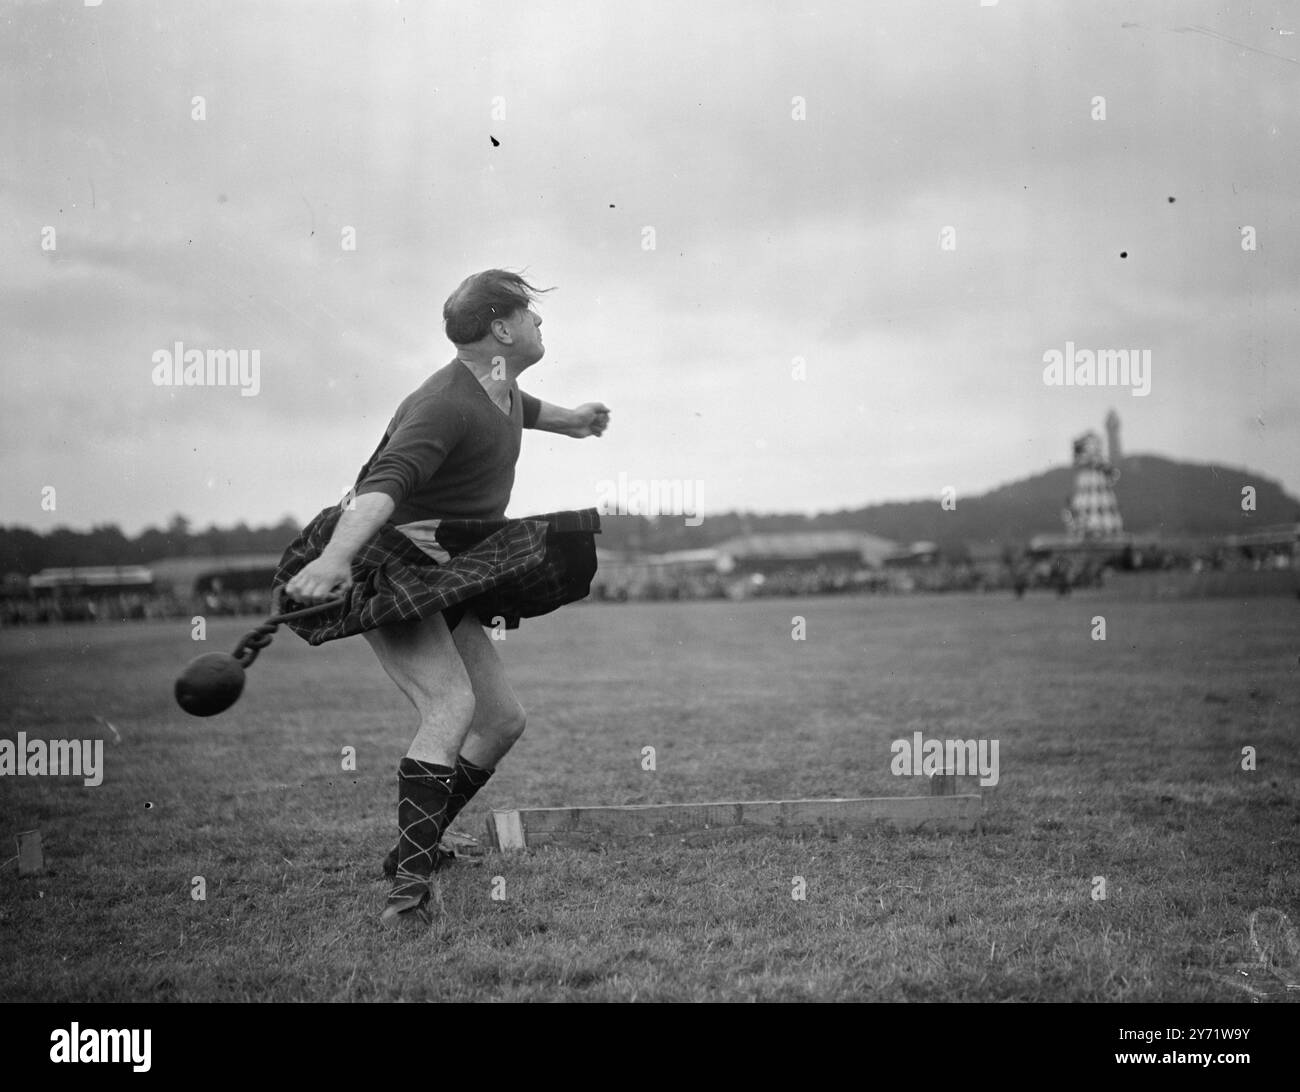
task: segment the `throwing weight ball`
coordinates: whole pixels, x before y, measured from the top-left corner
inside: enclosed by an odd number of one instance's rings
[[[241,694],[245,683],[245,672],[240,662],[227,653],[208,653],[197,657],[188,664],[175,683],[175,696],[180,707],[191,715],[205,717],[219,714],[234,704]]]

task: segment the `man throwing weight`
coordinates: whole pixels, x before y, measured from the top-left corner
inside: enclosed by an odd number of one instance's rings
[[[544,356],[540,318],[532,307],[539,291],[516,273],[493,269],[468,277],[442,309],[446,333],[457,355],[403,401],[345,503],[321,512],[285,553],[275,583],[291,599],[311,605],[344,595],[339,612],[291,626],[313,644],[362,632],[390,677],[416,708],[420,723],[406,756],[399,765],[398,844],[388,863],[396,875],[381,921],[389,926],[408,921],[429,922],[430,878],[440,862],[439,839],[460,810],[483,785],[525,728],[525,715],[482,623],[531,617],[586,596],[595,567],[594,539],[600,523],[595,509],[505,520],[524,427],[580,438],[604,433],[611,411],[598,401],[563,410],[520,391],[516,379]]]

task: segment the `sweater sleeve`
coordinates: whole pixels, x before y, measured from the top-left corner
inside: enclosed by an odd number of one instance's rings
[[[391,425],[385,443],[363,471],[355,488],[355,495],[377,492],[386,494],[399,505],[414,491],[426,483],[439,468],[464,435],[465,423],[460,410],[447,400],[431,396],[400,408]]]
[[[533,429],[540,413],[541,407],[541,401],[537,398],[520,390],[522,406],[522,427],[526,429]]]

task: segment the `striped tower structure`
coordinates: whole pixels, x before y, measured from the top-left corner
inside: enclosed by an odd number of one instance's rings
[[[1075,440],[1073,445],[1075,474],[1074,489],[1065,518],[1068,530],[1073,537],[1080,539],[1106,538],[1120,535],[1124,528],[1113,486],[1120,474],[1107,460],[1103,453],[1101,440],[1096,432],[1090,431]]]

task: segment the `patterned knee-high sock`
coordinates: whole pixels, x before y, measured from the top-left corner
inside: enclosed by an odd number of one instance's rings
[[[429,878],[433,871],[437,846],[447,822],[446,814],[455,774],[449,767],[408,758],[399,763],[399,792],[398,811],[399,833],[397,870],[384,917],[389,918],[409,910],[422,910],[429,894]]]
[[[452,783],[449,810],[448,826],[472,798],[486,783],[496,771],[478,766],[458,755],[455,770],[455,777]]]
[[[458,755],[450,788],[442,830],[443,834],[467,803],[486,783],[495,771],[477,766]],[[390,851],[383,865],[384,874],[392,879],[396,875],[400,854],[400,844]],[[441,852],[435,852],[433,871],[437,871],[441,865],[443,856]]]

